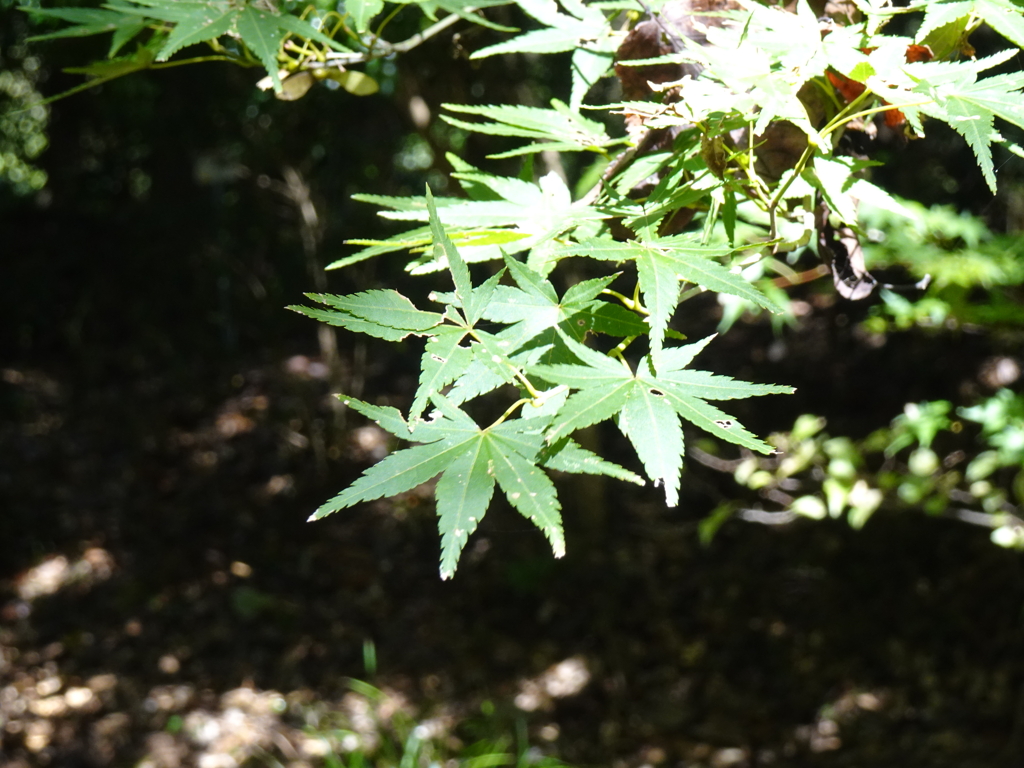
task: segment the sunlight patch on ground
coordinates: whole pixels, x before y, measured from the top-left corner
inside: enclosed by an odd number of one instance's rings
[[[64,555],[50,556],[37,565],[24,572],[15,579],[15,589],[20,599],[28,603],[40,597],[54,594],[66,586],[72,584],[85,587],[90,587],[97,582],[104,581],[112,575],[115,566],[113,558],[105,549],[93,547],[86,550],[80,558],[71,563]]]
[[[576,695],[584,689],[591,679],[591,674],[584,659],[577,655],[551,666],[537,677],[520,681],[520,689],[514,704],[521,710],[530,712],[551,707],[553,699],[563,698]]]

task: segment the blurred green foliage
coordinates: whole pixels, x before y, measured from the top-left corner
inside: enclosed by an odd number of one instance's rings
[[[1024,395],[1005,388],[975,405],[955,410],[949,401],[910,403],[889,424],[860,440],[828,435],[826,419],[808,414],[798,418],[790,431],[773,434],[768,440],[780,451],[779,457],[763,458],[751,456],[729,466],[737,483],[761,496],[756,508],[769,499],[782,515],[789,513],[817,520],[845,517],[851,527],[862,528],[877,511],[902,512],[921,510],[930,515],[944,515],[993,529],[992,540],[1002,546],[1024,549]],[[703,534],[706,541],[728,517],[740,509],[739,503],[729,502],[707,520]],[[748,511],[744,517],[758,519]]]
[[[940,328],[949,323],[959,326],[967,324],[994,326],[1008,324],[1017,326],[1024,325],[1024,306],[1021,302],[1021,286],[1024,282],[1024,240],[1017,234],[995,234],[981,217],[946,206],[927,207],[912,201],[900,200],[902,212],[865,203],[861,207],[862,225],[867,234],[866,255],[872,268],[900,268],[918,280],[928,277],[931,283],[926,293],[903,295],[890,290],[882,290],[882,304],[873,308],[866,326],[870,331],[905,330],[911,327]]]
[[[322,742],[324,768],[487,768],[498,766],[514,766],[518,768],[560,768],[566,765],[529,742],[526,724],[522,714],[511,716],[499,712],[491,701],[482,702],[478,712],[455,716],[451,713],[442,713],[429,717],[419,715],[398,695],[384,691],[366,682],[354,679],[349,681],[350,692],[345,698],[342,709],[329,710],[321,706],[306,707],[302,715],[306,722],[305,731],[310,738]]]
[[[24,43],[0,47],[0,185],[7,185],[15,195],[24,196],[40,190],[47,184],[47,174],[35,162],[47,147],[49,142],[47,131],[49,120],[49,108],[39,103],[44,98],[37,88],[41,66],[40,58],[28,54]]]

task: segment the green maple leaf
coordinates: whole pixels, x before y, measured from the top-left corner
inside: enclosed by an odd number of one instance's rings
[[[550,246],[553,240],[583,223],[599,221],[609,215],[581,201],[573,202],[566,184],[555,174],[549,172],[535,184],[511,177],[497,177],[474,170],[461,170],[454,175],[479,199],[432,198],[441,224],[452,241],[457,239],[464,261],[471,263],[502,258],[503,252],[511,254]],[[419,228],[384,241],[350,241],[371,245],[369,249],[332,264],[330,268],[344,266],[378,254],[407,249],[426,251],[425,255],[410,264],[410,271],[418,275],[445,269],[444,253],[435,249],[425,249],[427,229]],[[429,218],[427,197],[393,197],[357,195],[353,198],[391,208],[378,214],[391,220],[427,222]],[[473,168],[463,163],[453,163],[456,167]],[[488,190],[487,199],[480,199],[484,190]]]
[[[470,58],[477,59],[504,53],[554,53],[574,50],[584,41],[592,41],[607,36],[610,30],[610,22],[599,10],[571,0],[562,0],[562,5],[570,14],[559,13],[556,3],[546,0],[517,0],[517,5],[528,14],[543,24],[546,28],[525,33],[510,40],[476,51]]]
[[[236,28],[240,37],[247,47],[260,60],[270,77],[276,92],[280,92],[284,89],[280,81],[277,56],[279,48],[285,36],[285,31],[275,22],[279,17],[274,14],[258,10],[248,5],[237,14]]]
[[[134,5],[122,3],[105,6],[121,14],[157,20],[174,25],[157,55],[157,61],[165,61],[181,49],[197,43],[210,41],[234,32],[265,67],[277,93],[282,91],[277,57],[281,43],[287,35],[292,34],[315,41],[339,51],[347,49],[303,20],[289,14],[259,10],[248,3],[242,4],[228,0],[131,0]]]
[[[789,120],[802,129],[819,144],[821,140],[797,94],[803,84],[825,72],[827,61],[817,18],[806,2],[799,2],[796,13],[790,13],[779,8],[768,8],[755,3],[744,3],[748,13],[734,14],[741,23],[723,28],[709,28],[707,36],[708,46],[691,46],[692,55],[710,65],[703,76],[719,81],[738,97],[733,107],[743,112],[757,111],[754,133],[761,134],[773,120]]]
[[[1019,72],[978,79],[978,73],[998,65],[1017,54],[1017,50],[1009,50],[975,62],[932,62],[907,65],[907,73],[917,82],[912,92],[891,100],[902,107],[901,100],[920,99],[922,94],[929,99],[926,103],[909,107],[903,110],[917,109],[930,116],[945,122],[964,137],[973,150],[990,189],[995,193],[997,188],[991,150],[991,143],[1002,140],[994,127],[994,117],[999,117],[1019,127],[1024,127],[1024,73]]]
[[[549,541],[556,558],[564,555],[565,547],[558,499],[553,482],[537,465],[537,456],[543,445],[543,422],[519,419],[508,421],[482,429],[463,411],[438,394],[431,399],[437,409],[436,418],[417,427],[415,433],[395,409],[384,409],[347,397],[345,403],[400,437],[421,440],[421,444],[393,453],[370,468],[346,490],[319,508],[309,519],[316,520],[358,503],[403,493],[440,475],[435,491],[442,544],[440,571],[442,579],[452,578],[467,540],[486,514],[496,482],[512,506],[541,530]]]
[[[408,298],[393,290],[377,290],[346,296],[323,294],[307,294],[308,298],[334,308],[330,310],[300,306],[288,306],[292,310],[326,323],[391,341],[399,341],[410,335],[422,335],[443,322],[444,318],[442,314],[417,310]]]
[[[416,332],[424,332],[443,322],[443,315],[416,309],[410,300],[397,291],[390,289],[368,291],[351,295],[337,296],[326,294],[306,294],[309,298],[331,306],[367,321],[388,327]]]
[[[423,414],[432,396],[470,371],[471,364],[481,356],[472,347],[462,345],[488,306],[502,276],[501,271],[474,289],[468,266],[441,223],[431,190],[427,186],[425,199],[436,259],[446,265],[452,277],[455,288],[443,316],[449,323],[433,328],[422,357],[419,383],[410,412],[410,422],[417,420]]]
[[[20,9],[37,17],[58,19],[75,25],[54,32],[28,37],[29,42],[63,38],[88,36],[113,32],[111,47],[108,52],[108,57],[112,57],[130,40],[147,27],[147,21],[134,15],[122,13],[123,3],[112,3],[105,8],[44,8],[22,7]]]
[[[158,18],[176,22],[158,56],[158,61],[164,61],[183,48],[202,42],[216,39],[232,30],[239,18],[239,12],[227,2],[197,2],[191,3],[186,0],[181,0],[176,8],[170,13],[162,14]],[[184,13],[185,9],[190,9],[189,13]]]
[[[385,4],[383,0],[346,0],[344,7],[346,12],[351,15],[355,32],[364,33],[368,31],[370,22],[373,18],[383,10]]]
[[[793,392],[791,387],[753,384],[686,367],[713,337],[683,347],[663,348],[642,359],[635,373],[626,365],[566,337],[564,341],[582,364],[534,365],[531,373],[575,390],[554,419],[547,435],[548,443],[556,443],[578,429],[615,417],[622,432],[634,447],[649,478],[664,487],[667,506],[677,506],[683,456],[683,438],[680,418],[728,441],[762,453],[771,453],[773,449],[707,401],[731,399]]]
[[[465,373],[474,357],[469,347],[461,346],[469,331],[462,327],[445,325],[429,339],[421,360],[421,371],[417,391],[410,409],[410,421],[414,421],[422,415],[429,403],[432,395],[453,382],[461,375]]]
[[[566,437],[553,444],[545,444],[539,455],[541,465],[549,469],[577,474],[605,475],[641,486],[645,484],[643,478],[630,471],[604,459],[580,446],[572,440]]]
[[[611,139],[601,123],[588,119],[556,99],[551,102],[552,108],[548,109],[515,105],[474,106],[452,104],[442,104],[443,108],[449,111],[489,118],[489,122],[471,122],[446,115],[441,116],[445,122],[469,131],[491,135],[511,136],[539,140],[534,143],[506,152],[489,155],[489,158],[499,159],[542,151],[582,151],[603,148],[623,143],[624,139]]]
[[[510,325],[501,336],[511,341],[512,350],[518,349],[527,342],[541,336],[537,344],[557,345],[560,341],[555,329],[560,327],[577,339],[582,339],[586,331],[592,329],[592,318],[604,302],[594,300],[618,275],[613,275],[586,281],[572,286],[560,300],[552,284],[530,268],[506,255],[505,264],[517,286],[498,286],[483,314],[484,319]]]
[[[983,19],[987,24],[1012,42],[1019,46],[1024,46],[1024,7],[1012,0],[955,0],[951,2],[939,0],[922,4],[925,16],[915,38],[920,42],[926,42],[932,33],[948,25],[957,25],[963,30],[967,29],[967,21],[973,18]]]
[[[663,344],[669,320],[678,305],[681,279],[706,289],[738,296],[776,313],[782,312],[779,307],[739,275],[730,271],[713,259],[731,253],[731,249],[702,245],[694,234],[682,235],[638,241],[619,242],[608,239],[582,239],[579,244],[558,249],[559,254],[585,255],[595,259],[619,262],[632,261],[636,263],[641,294],[649,315],[650,334],[652,349],[657,349]]]

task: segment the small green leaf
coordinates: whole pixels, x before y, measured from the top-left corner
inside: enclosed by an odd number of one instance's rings
[[[513,507],[540,529],[548,539],[555,557],[562,557],[566,552],[560,512],[560,506],[554,485],[544,472],[536,466],[534,457],[525,457],[518,452],[510,434],[519,430],[521,425],[514,422],[506,422],[491,431],[492,445],[503,450],[492,450],[492,464],[495,478]]]
[[[697,397],[690,396],[684,388],[659,379],[659,388],[664,394],[676,412],[683,418],[704,430],[725,440],[764,454],[772,454],[775,450],[772,446],[758,439],[725,413]]]
[[[543,447],[541,455],[542,465],[549,469],[577,474],[605,475],[641,486],[645,484],[643,478],[630,471],[604,459],[580,446],[570,438],[564,438],[555,444]]]
[[[440,249],[442,255],[446,262],[454,282],[456,296],[464,307],[473,290],[468,266],[459,253],[446,232],[439,218],[433,196],[428,186],[426,190],[426,202],[429,218],[430,227],[435,249]]]
[[[282,91],[277,56],[279,48],[284,36],[283,30],[279,27],[275,15],[247,5],[237,14],[236,29],[245,46],[260,60],[270,77],[276,93]]]
[[[470,442],[465,451],[451,462],[442,475],[436,486],[438,525],[442,540],[440,575],[443,580],[451,578],[454,574],[462,551],[468,539],[486,513],[492,497],[495,481],[489,471],[488,451],[482,440],[477,439]]]
[[[157,61],[165,61],[178,51],[193,44],[216,39],[230,31],[239,15],[238,10],[228,7],[205,6],[193,15],[178,22],[168,36],[157,57]]]
[[[384,0],[346,0],[344,8],[351,16],[353,20],[353,25],[356,32],[363,33],[368,32],[370,21],[384,9]]]
[[[405,492],[435,477],[450,466],[455,459],[465,451],[464,443],[441,441],[412,447],[391,454],[370,468],[347,489],[317,509],[309,520],[317,520],[339,510],[363,501],[368,501]]]
[[[788,386],[757,384],[735,380],[729,377],[698,370],[684,370],[680,371],[660,372],[658,381],[667,381],[685,388],[689,394],[703,399],[716,401],[774,394],[791,394],[796,390]]]
[[[433,396],[466,372],[473,358],[471,350],[460,345],[467,334],[465,329],[454,326],[441,326],[435,335],[427,343],[422,357],[419,384],[409,415],[410,423],[419,419]]]
[[[385,290],[374,290],[346,296],[339,296],[327,294],[306,294],[309,298],[344,311],[359,318],[387,327],[412,331],[426,331],[440,324],[444,317],[438,313],[417,310],[410,300],[395,290]]]
[[[666,504],[669,508],[677,506],[683,453],[683,436],[678,417],[664,396],[646,387],[639,386],[632,389],[618,417],[619,428],[630,441],[642,462],[649,478],[657,485],[664,485]]]
[[[383,326],[377,323],[364,320],[346,312],[292,305],[286,308],[328,324],[345,328],[353,332],[361,333],[390,341],[400,341],[410,335],[413,331]]]
[[[651,327],[639,316],[621,305],[608,302],[595,302],[581,314],[589,320],[589,328],[596,333],[623,337],[647,335]]]

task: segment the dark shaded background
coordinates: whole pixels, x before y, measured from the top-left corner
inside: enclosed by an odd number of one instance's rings
[[[524,681],[567,659],[580,658],[592,677],[582,692],[527,715],[532,735],[557,724],[548,749],[568,761],[592,765],[1018,766],[1024,763],[1024,573],[1019,555],[992,547],[985,531],[921,516],[879,517],[857,534],[841,523],[797,523],[779,530],[730,522],[707,548],[697,542],[697,524],[723,493],[720,480],[696,465],[684,478],[684,503],[666,511],[654,490],[607,484],[605,515],[566,499],[567,558],[554,562],[536,530],[498,505],[475,536],[453,583],[437,580],[438,544],[430,497],[413,493],[306,524],[305,517],[371,463],[381,437],[332,405],[332,388],[406,405],[415,382],[418,349],[338,335],[339,366],[325,369],[315,323],[282,309],[313,287],[298,206],[279,191],[288,167],[307,183],[322,226],[316,257],[320,265],[352,252],[343,239],[392,233],[353,193],[411,194],[445,179],[443,153],[455,147],[470,162],[512,174],[516,167],[489,164],[485,142],[434,126],[441,101],[542,103],[567,91],[558,58],[468,61],[459,51],[483,46],[491,32],[463,29],[457,42],[442,36],[379,74],[386,92],[363,100],[319,87],[298,103],[282,103],[252,88],[258,73],[215,64],[134,76],[52,105],[47,189],[27,199],[0,188],[0,627],[0,693],[0,703],[53,676],[67,689],[113,673],[98,710],[59,716],[43,748],[33,749],[27,714],[5,709],[0,755],[11,765],[127,765],[149,755],[173,716],[241,685],[332,701],[344,694],[347,676],[364,677],[364,641],[373,640],[380,664],[375,680],[423,707],[471,713],[487,698],[508,712]],[[797,413],[823,413],[833,434],[861,435],[889,421],[910,400],[963,397],[978,390],[978,368],[992,353],[1020,354],[1019,335],[935,331],[894,334],[879,348],[856,329],[867,307],[834,302],[829,285],[813,285],[800,295],[817,308],[798,328],[777,337],[765,323],[741,323],[701,357],[708,370],[799,386],[799,396],[736,406],[732,411],[759,434],[789,427]],[[985,214],[998,227],[1006,206],[988,197],[969,151],[938,129],[892,159],[882,179],[901,194]],[[437,281],[405,277],[400,258],[385,258],[327,276],[335,294],[388,284],[422,298]],[[86,41],[30,49],[45,62],[47,94],[77,84],[58,70],[103,52]],[[26,570],[59,554],[85,574],[54,594],[25,599]],[[9,10],[0,17],[0,50],[10,67],[26,20]],[[717,305],[706,300],[679,321],[687,333],[706,334],[717,324]],[[179,708],[150,707],[155,690],[187,684],[193,692]],[[407,106],[417,95],[436,113],[431,128],[416,129]],[[426,167],[402,159],[424,145],[435,155]],[[631,461],[612,431],[602,434],[607,451]]]

